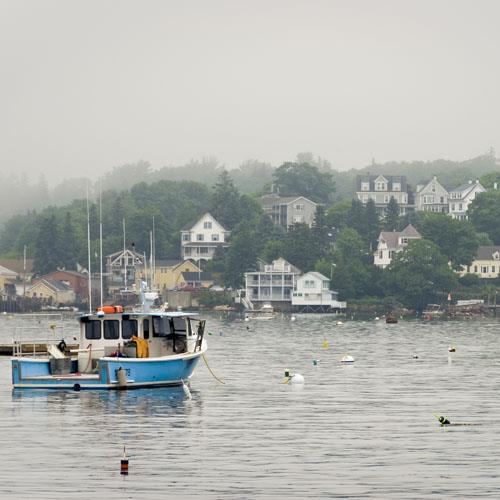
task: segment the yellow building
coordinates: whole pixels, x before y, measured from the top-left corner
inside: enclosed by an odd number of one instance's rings
[[[487,279],[498,278],[500,271],[500,246],[480,246],[478,250],[475,258],[469,266],[463,266],[460,275],[462,276],[466,274],[474,274],[483,279]]]
[[[71,287],[61,281],[40,279],[40,280],[36,282],[26,291],[26,295],[29,297],[41,299],[45,302],[55,305],[62,304],[71,304],[75,302],[75,293]]]
[[[197,272],[195,273],[201,272],[201,269],[194,263],[188,260],[184,261],[174,260],[167,260],[165,261],[157,261],[155,272],[155,287],[161,292],[177,288],[181,288],[187,285],[187,281],[183,278],[182,273]]]

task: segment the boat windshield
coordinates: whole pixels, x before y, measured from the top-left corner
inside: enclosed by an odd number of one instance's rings
[[[165,337],[170,334],[170,327],[168,319],[160,316],[152,316],[153,330],[153,337]]]

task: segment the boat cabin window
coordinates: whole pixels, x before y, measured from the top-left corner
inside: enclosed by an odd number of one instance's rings
[[[149,319],[144,319],[143,322],[143,338],[145,339],[149,339]]]
[[[182,317],[174,317],[172,318],[171,319],[171,333],[176,333],[181,332],[185,333],[186,331],[186,318]]]
[[[104,320],[103,324],[104,326],[104,339],[119,339],[119,321],[117,320]]]
[[[169,324],[167,319],[160,316],[152,316],[153,328],[153,337],[166,337],[170,332]]]
[[[134,336],[138,336],[138,324],[137,320],[133,320],[129,319],[127,320],[123,319],[122,322],[122,338],[125,339],[131,339],[133,335]]]
[[[91,340],[99,340],[101,337],[101,322],[98,320],[90,320],[86,322],[85,323],[85,338]]]

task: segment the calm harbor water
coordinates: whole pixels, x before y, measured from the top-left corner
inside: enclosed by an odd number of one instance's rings
[[[208,319],[209,364],[227,385],[216,383],[201,361],[191,382],[192,399],[187,399],[182,389],[162,389],[115,392],[12,391],[10,384],[10,358],[0,357],[0,429],[1,435],[0,498],[239,498],[445,498],[500,497],[500,320],[433,322],[403,321],[396,325],[373,321],[348,321],[338,326],[334,317],[303,316],[292,322],[286,318],[246,323],[212,316]],[[0,342],[9,342],[14,327],[25,323],[21,318],[0,317]],[[302,374],[307,382],[301,391],[281,383],[285,369]],[[129,476],[120,476],[119,469],[123,444],[127,447],[131,465]],[[478,424],[441,428],[432,413],[444,414],[453,422]],[[68,322],[64,331],[68,340],[77,332],[76,323]],[[342,366],[339,359],[348,353],[357,361],[351,366]],[[448,354],[449,345],[456,346],[456,353]],[[330,348],[321,348],[325,337]]]

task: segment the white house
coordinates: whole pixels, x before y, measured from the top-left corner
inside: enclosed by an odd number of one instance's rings
[[[229,246],[228,239],[230,232],[225,229],[210,213],[206,213],[194,223],[188,224],[181,229],[181,255],[183,260],[191,259],[195,261],[206,260],[213,259],[216,249],[220,247],[225,248]]]
[[[465,220],[468,218],[468,208],[470,204],[475,198],[479,194],[487,190],[480,184],[479,180],[473,181],[469,179],[469,182],[449,192],[449,213],[454,219]]]
[[[283,258],[279,258],[269,264],[261,260],[258,261],[256,271],[245,273],[245,295],[252,303],[273,302],[291,302],[292,293],[295,288],[297,279],[302,272]]]
[[[415,196],[415,209],[419,211],[436,212],[447,213],[449,208],[449,196],[448,191],[438,182],[436,175],[431,180],[417,185],[417,188]]]
[[[344,310],[346,307],[346,302],[339,302],[337,299],[337,292],[329,290],[330,280],[319,272],[308,272],[297,278],[291,301],[293,310],[297,312],[327,312]]]
[[[408,208],[409,200],[408,188],[405,176],[381,175],[358,175],[356,179],[356,195],[358,200],[365,204],[371,199],[374,201],[379,216],[383,217],[391,198],[395,199],[399,206],[401,216],[406,213]]]
[[[287,229],[297,223],[303,223],[311,227],[314,223],[316,212],[318,204],[303,196],[280,197],[278,194],[269,194],[261,197],[259,201],[265,213],[269,215],[274,224],[279,225]]]
[[[420,233],[410,224],[405,227],[403,231],[398,232],[394,231],[384,231],[379,234],[377,250],[374,253],[374,265],[384,268],[390,264],[395,253],[402,251],[408,244],[409,240],[421,239]]]
[[[463,276],[466,274],[474,274],[483,279],[491,279],[498,278],[500,274],[500,246],[479,246],[475,257],[469,266],[463,266],[460,275]]]

